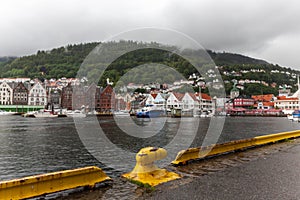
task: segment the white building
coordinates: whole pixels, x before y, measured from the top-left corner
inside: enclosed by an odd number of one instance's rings
[[[166,104],[168,110],[175,109],[182,109],[182,99],[184,95],[184,94],[173,92],[172,92],[167,99]]]
[[[202,92],[200,97],[199,93],[194,94],[199,101],[199,107],[202,113],[203,112],[214,113],[215,107],[214,102],[213,102],[211,97],[208,95],[204,93],[203,94]]]
[[[154,105],[155,107],[155,109],[161,110],[165,110],[166,106],[166,100],[162,94],[160,93],[156,94],[152,94],[148,95],[148,96],[146,100],[146,105]]]
[[[195,109],[199,110],[199,101],[196,97],[195,94],[191,93],[188,93],[186,92],[183,97],[182,100],[182,110],[185,111],[193,111]]]
[[[13,89],[10,84],[9,84],[5,81],[0,84],[0,104],[3,105],[12,105],[13,103]]]
[[[274,102],[274,107],[280,109],[282,109],[285,114],[291,114],[294,110],[299,109],[300,109],[299,103],[299,99],[296,97],[290,97],[282,96],[278,96],[276,100]]]
[[[40,82],[36,82],[32,88],[30,89],[28,97],[28,105],[47,105],[47,96],[46,89],[44,88]]]
[[[149,94],[147,97],[146,101],[146,105],[150,105],[154,104],[154,101],[157,95],[158,94]]]

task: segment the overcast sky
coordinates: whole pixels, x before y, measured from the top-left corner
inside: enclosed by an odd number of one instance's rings
[[[197,0],[193,1],[183,0],[80,0],[0,0],[0,7],[0,31],[0,56],[12,55],[17,56],[27,55],[35,53],[40,49],[45,50],[70,44],[104,40],[118,33],[132,29],[144,27],[156,27],[173,29],[186,34],[193,38],[206,48],[218,51],[225,51],[237,53],[263,59],[275,64],[300,69],[300,1],[294,0]]]

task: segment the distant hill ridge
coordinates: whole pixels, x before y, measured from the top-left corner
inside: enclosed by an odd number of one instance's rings
[[[0,57],[0,63],[7,62],[11,61],[17,58],[17,57],[10,56],[6,56],[4,57]]]
[[[45,79],[67,77],[67,78],[76,77],[78,69],[85,58],[99,43],[97,41],[92,43],[69,45],[46,51],[44,50],[40,50],[35,54],[18,58],[10,57],[0,57],[0,77],[24,77]],[[277,74],[271,74],[271,70],[286,71],[292,74],[299,74],[299,71],[271,64],[265,61],[238,54],[225,52],[215,52],[210,50],[206,50],[217,66],[223,66],[220,72],[225,80],[231,81],[231,79],[245,79],[262,80],[270,84],[273,82],[280,84],[287,83],[285,84],[295,85],[295,79],[290,77],[289,75]],[[175,55],[171,55],[167,52],[146,49],[142,51],[133,52],[129,55],[117,59],[103,75],[103,85],[107,77],[108,78],[113,81],[117,80],[131,68],[140,64],[150,62],[154,60],[175,68],[180,73],[187,78],[192,74],[196,72],[192,65],[182,58]],[[251,73],[243,74],[239,77],[228,75],[225,77],[222,73],[226,72],[239,71],[244,69],[264,69],[266,73]],[[143,45],[146,47],[148,43],[140,43],[132,41],[121,41],[120,43],[139,46]],[[91,71],[87,76],[93,76],[95,72]],[[169,75],[168,79],[172,80],[173,76]],[[167,47],[170,48],[176,49],[176,47]]]
[[[224,65],[241,64],[261,64],[263,65],[270,64],[266,61],[262,60],[253,58],[239,54],[223,52],[224,53],[217,53],[210,50],[207,51],[216,64],[220,65]]]

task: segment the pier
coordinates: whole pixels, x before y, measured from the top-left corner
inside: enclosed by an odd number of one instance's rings
[[[222,196],[226,199],[232,199],[234,195],[247,198],[262,194],[256,194],[259,187],[271,189],[270,193],[264,193],[265,197],[275,197],[279,192],[269,186],[275,183],[266,181],[271,180],[275,172],[275,177],[285,182],[290,180],[286,177],[282,177],[281,171],[285,175],[291,176],[292,172],[296,171],[300,168],[298,154],[300,143],[299,139],[294,139],[300,137],[300,130],[293,131],[267,135],[241,140],[234,141],[209,147],[188,149],[178,153],[177,157],[171,164],[175,164],[176,168],[169,167],[173,172],[168,172],[164,169],[160,169],[153,165],[154,160],[162,159],[168,154],[165,150],[152,147],[145,148],[137,154],[137,164],[134,170],[130,173],[123,175],[130,180],[133,179],[142,184],[146,191],[145,185],[155,186],[160,192],[155,191],[150,195],[147,193],[142,194],[143,198],[149,199],[156,198],[164,199],[177,198],[197,197],[205,195],[205,199],[217,199]],[[95,183],[111,180],[101,169],[93,167],[88,167],[76,170],[70,170],[23,178],[9,181],[0,182],[0,195],[1,199],[17,199],[34,197],[64,190],[68,190],[82,186],[94,187]],[[288,198],[297,195],[299,183],[293,176],[292,181],[292,187],[284,187],[289,191],[293,191],[295,194],[287,193]],[[212,169],[217,166],[212,165],[211,172],[206,172],[203,166],[213,162],[225,164],[218,169]],[[260,187],[256,186],[247,189],[250,183],[255,181],[259,183]],[[75,194],[70,193],[65,199],[71,198],[82,199]],[[203,175],[196,178],[191,179],[189,176],[195,173]],[[182,177],[190,179],[189,183],[183,182]],[[83,193],[84,199],[89,199],[89,194]],[[178,164],[188,164],[188,167],[184,166],[178,166]],[[267,184],[262,186],[258,179]],[[182,188],[190,193],[182,193]],[[286,168],[288,162],[292,168]],[[212,192],[217,189],[224,192]],[[116,177],[118,185],[120,178]],[[237,188],[241,188],[241,193],[239,193]],[[157,177],[164,176],[165,180]],[[172,175],[165,175],[165,173],[172,173]],[[267,144],[274,144],[267,146],[261,146]],[[169,181],[169,184],[161,184]],[[94,192],[102,190],[98,188]],[[236,153],[231,153],[238,150],[240,150]],[[174,188],[173,185],[180,185]],[[282,185],[274,184],[278,187]],[[281,141],[285,141],[282,143],[277,143]]]

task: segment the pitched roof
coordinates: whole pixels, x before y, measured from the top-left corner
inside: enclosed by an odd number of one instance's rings
[[[184,94],[175,92],[173,92],[173,94],[180,102],[184,96]]]
[[[295,101],[299,99],[296,97],[289,97],[283,96],[279,96],[278,95],[277,100],[284,100],[289,101],[287,100],[293,101],[294,100]]]
[[[154,99],[155,99],[157,95],[156,93],[152,93],[150,94],[153,98]]]
[[[194,101],[198,101],[198,99],[197,99],[195,94],[193,93],[188,93],[192,98]]]
[[[210,100],[212,99],[208,94],[202,93],[201,94],[201,99]],[[194,95],[199,97],[199,93],[194,93],[196,94]]]
[[[201,93],[201,97],[202,99],[211,100],[211,97],[208,95],[204,93]]]
[[[254,95],[250,96],[256,101],[259,101],[268,102],[272,100],[274,96],[273,94],[266,94],[264,95]]]

